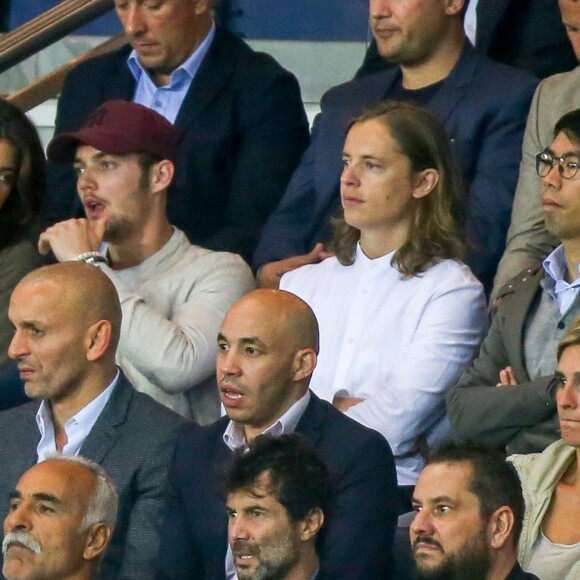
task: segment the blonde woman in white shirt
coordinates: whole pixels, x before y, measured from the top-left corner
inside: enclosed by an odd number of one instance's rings
[[[458,261],[464,250],[461,225],[464,208],[459,174],[453,163],[449,144],[442,125],[425,109],[408,103],[386,102],[371,108],[351,124],[344,146],[341,193],[344,217],[335,221],[335,256],[319,264],[305,266],[283,276],[280,287],[300,296],[312,307],[320,324],[321,348],[319,362],[311,383],[312,390],[357,421],[382,433],[389,442],[396,458],[399,482],[404,496],[408,496],[423,465],[423,457],[428,447],[441,442],[449,433],[444,400],[445,391],[455,383],[467,363],[473,358],[486,329],[486,305],[483,289],[467,266]]]

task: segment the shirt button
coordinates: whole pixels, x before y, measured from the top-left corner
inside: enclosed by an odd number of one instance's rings
[[[161,108],[162,104],[160,101],[155,101],[154,103],[154,107],[157,108]]]
[[[558,329],[564,329],[565,327],[565,323],[563,321],[559,321],[557,325]]]

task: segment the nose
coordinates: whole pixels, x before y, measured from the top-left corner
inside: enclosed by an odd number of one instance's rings
[[[229,349],[225,351],[219,350],[216,364],[218,377],[229,376],[241,376],[241,369],[238,356],[234,349]]]
[[[142,12],[142,8],[137,2],[131,3],[125,8],[121,9],[117,9],[117,13],[126,34],[130,36],[135,36],[144,33],[146,30],[146,24]]]
[[[355,186],[359,185],[360,181],[358,177],[357,172],[353,164],[349,164],[344,166],[341,174],[340,181],[341,185],[346,186]]]
[[[29,355],[29,349],[26,341],[21,330],[16,330],[8,349],[8,354],[11,359],[16,360],[25,356]]]
[[[556,395],[556,400],[558,408],[567,409],[565,410],[576,409],[578,406],[578,393],[574,385],[566,384],[558,388]]]
[[[429,514],[428,510],[417,510],[414,518],[411,523],[410,527],[410,531],[411,539],[419,535],[432,535],[434,532],[431,515]]]
[[[85,168],[82,172],[78,174],[77,181],[77,189],[79,193],[88,193],[94,190],[96,186],[96,183],[94,179],[91,171],[89,168]]]
[[[30,531],[32,526],[30,515],[30,510],[25,502],[21,502],[19,505],[11,509],[5,519],[4,524],[4,530],[5,534],[16,529]]]
[[[559,189],[562,183],[562,177],[560,174],[560,169],[557,163],[550,168],[549,172],[545,176],[541,178],[543,188]]]
[[[390,5],[390,0],[370,0],[369,5],[369,14],[371,18],[376,19],[383,18],[391,16]]]
[[[250,535],[247,527],[244,522],[243,518],[238,515],[230,519],[228,526],[228,534],[230,542],[233,543],[234,541],[245,540],[249,539]]]

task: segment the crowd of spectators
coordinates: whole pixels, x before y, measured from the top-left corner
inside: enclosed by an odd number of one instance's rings
[[[217,23],[210,0],[115,0],[115,10],[127,35],[127,46],[77,65],[68,76],[59,100],[55,135],[44,154],[34,126],[14,105],[0,99],[0,515],[4,519],[3,574],[9,580],[127,580],[374,579],[572,580],[580,575],[580,252],[580,65],[580,4],[573,0],[527,3],[454,0],[369,0],[369,21],[374,38],[356,78],[326,92],[310,133],[296,78],[268,55],[257,52]]]

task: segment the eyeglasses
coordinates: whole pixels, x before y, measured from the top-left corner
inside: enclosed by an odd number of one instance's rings
[[[568,153],[560,157],[556,157],[548,150],[544,150],[536,155],[536,172],[540,177],[544,177],[548,175],[553,167],[557,165],[560,176],[565,179],[573,179],[577,174],[580,168],[580,157],[575,153]]]

